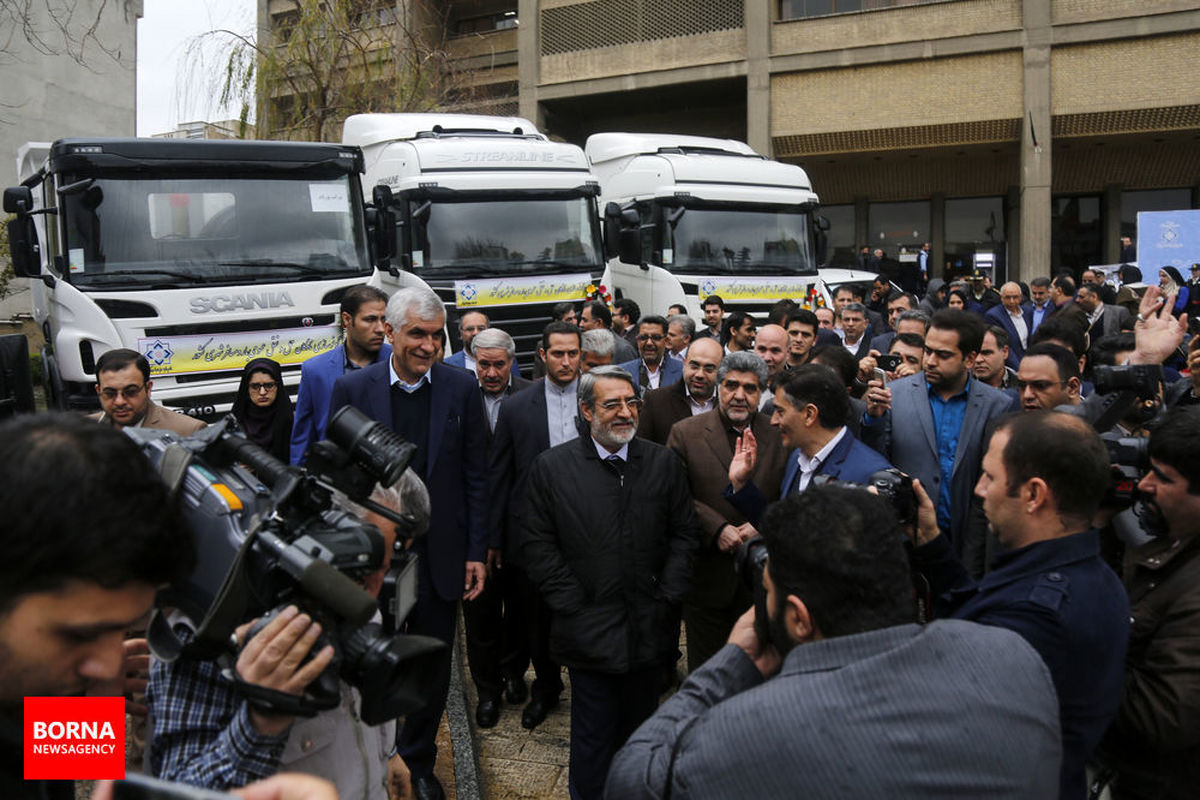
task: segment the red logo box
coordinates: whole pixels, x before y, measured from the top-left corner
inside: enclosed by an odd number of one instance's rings
[[[25,697],[24,702],[24,779],[72,780],[123,779],[125,775],[125,702],[123,697]]]

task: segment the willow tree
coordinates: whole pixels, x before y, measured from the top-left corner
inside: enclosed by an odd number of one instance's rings
[[[424,0],[389,1],[369,0],[287,0],[283,11],[273,2],[271,20],[254,36],[225,29],[209,32],[193,42],[193,55],[216,38],[222,51],[218,90],[221,105],[238,107],[244,125],[254,111],[257,137],[335,142],[340,136],[340,125],[349,114],[367,112],[430,111],[470,94],[465,74],[456,67],[446,48],[447,14]]]

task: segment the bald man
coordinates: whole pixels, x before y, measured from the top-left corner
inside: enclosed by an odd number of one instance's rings
[[[1020,286],[1014,282],[1006,282],[1000,289],[1001,304],[990,308],[984,315],[987,322],[1003,328],[1009,336],[1009,356],[1005,365],[1017,369],[1028,345],[1029,336],[1033,329],[1033,311],[1032,304],[1026,302]]]
[[[773,412],[773,393],[779,377],[786,367],[789,345],[789,337],[785,328],[775,324],[768,324],[758,330],[754,351],[766,362],[768,369],[768,390],[762,392],[759,402],[759,410],[767,414]]]

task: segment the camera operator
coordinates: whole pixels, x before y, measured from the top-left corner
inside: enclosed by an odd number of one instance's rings
[[[1200,782],[1200,537],[1200,408],[1173,409],[1151,431],[1148,445],[1151,468],[1138,486],[1152,515],[1157,538],[1126,554],[1124,579],[1132,606],[1131,635],[1118,713],[1101,746],[1102,758],[1116,770],[1115,798],[1193,798]]]
[[[1128,606],[1115,573],[1102,561],[1099,533],[1090,527],[1110,479],[1108,453],[1098,434],[1082,419],[1065,413],[1037,410],[1004,417],[997,425],[982,462],[982,473],[975,488],[992,532],[1005,550],[993,560],[990,571],[978,584],[971,580],[946,536],[939,533],[934,506],[920,484],[915,485],[919,502],[916,548],[912,550],[913,569],[929,580],[935,617],[952,617],[1007,628],[1021,634],[1041,655],[1053,678],[1059,700],[1063,742],[1061,798],[1084,798],[1086,791],[1084,766],[1117,710],[1128,629]]]
[[[326,778],[334,782],[343,798],[402,796],[408,791],[408,770],[393,748],[394,722],[371,727],[358,718],[359,692],[341,680],[341,705],[305,720],[258,709],[239,694],[225,670],[234,670],[245,683],[298,695],[328,667],[334,651],[329,645],[309,655],[322,627],[292,605],[249,638],[249,622],[235,633],[241,649],[235,661],[230,655],[213,662],[183,656],[171,663],[154,662],[148,696],[155,731],[149,745],[149,763],[155,776],[220,791],[272,775],[284,768]],[[396,535],[396,524],[340,496],[334,496],[341,507],[375,526],[384,537],[383,566],[362,581],[363,588],[377,597],[389,566]],[[428,500],[419,478],[408,469],[395,487],[376,486],[370,500],[396,511],[413,511],[414,503],[425,502],[420,512],[428,517]],[[180,618],[171,619],[182,638],[189,634],[195,621]]]
[[[934,797],[1053,798],[1057,793],[1060,750],[1055,693],[1048,674],[1036,652],[1012,632],[958,621],[941,621],[918,627],[902,536],[888,503],[864,490],[818,485],[771,506],[761,526],[769,557],[759,573],[765,592],[765,619],[752,609],[740,618],[724,648],[691,675],[678,692],[635,732],[614,759],[605,790],[609,798],[862,797],[901,799]]]
[[[126,631],[142,622],[152,607],[157,586],[187,577],[191,569],[192,542],[169,500],[162,480],[130,439],[110,428],[76,416],[46,414],[14,418],[0,427],[0,505],[7,517],[0,529],[0,674],[0,794],[4,799],[74,797],[71,782],[24,781],[22,766],[22,704],[24,696],[106,694],[114,683],[120,688],[124,672]]]

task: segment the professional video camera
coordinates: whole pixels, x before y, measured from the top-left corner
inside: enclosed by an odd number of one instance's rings
[[[210,661],[230,652],[234,628],[256,617],[271,618],[293,603],[320,624],[323,633],[311,652],[333,645],[334,660],[302,697],[244,684],[233,673],[229,676],[252,703],[280,714],[309,716],[340,704],[339,676],[360,691],[362,720],[373,726],[421,708],[429,697],[443,643],[434,638],[392,634],[416,601],[416,565],[400,541],[423,534],[428,521],[411,512],[399,513],[368,500],[376,483],[394,486],[406,469],[416,447],[349,406],[333,416],[325,439],[310,448],[306,469],[285,465],[237,431],[230,417],[182,439],[168,432],[126,428],[160,472],[176,497],[197,544],[197,567],[186,581],[161,592],[147,634],[154,656],[169,662],[182,655]],[[391,631],[371,621],[380,606],[356,582],[382,567],[385,542],[375,527],[334,506],[333,491],[397,524],[397,548],[385,586],[397,587],[382,603],[393,626]],[[181,613],[195,629],[185,644],[171,626]]]
[[[1129,506],[1138,500],[1137,485],[1150,468],[1147,437],[1125,437],[1113,432],[1099,434],[1108,452],[1112,474],[1112,480],[1102,503],[1107,506]]]

